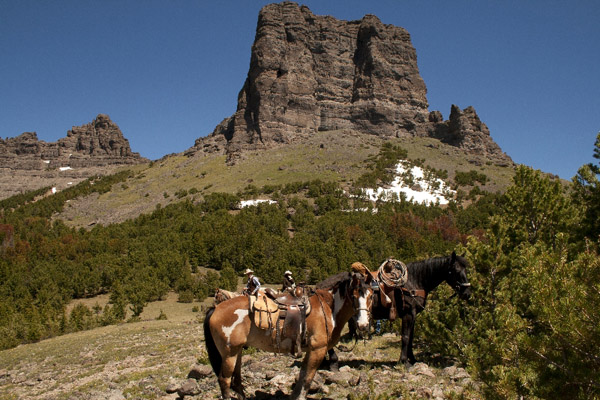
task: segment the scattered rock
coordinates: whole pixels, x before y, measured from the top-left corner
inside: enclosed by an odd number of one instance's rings
[[[312,381],[309,389],[309,393],[317,393],[321,391],[322,391],[322,389],[326,387],[325,382],[322,376],[318,373],[317,373]]]
[[[412,367],[410,372],[413,374],[426,376],[428,377],[435,378],[435,375],[427,365],[423,363],[417,363]]]
[[[180,385],[176,383],[170,383],[166,388],[165,390],[167,394],[177,393],[177,391],[180,387]]]
[[[212,375],[213,373],[212,367],[208,365],[197,364],[192,368],[188,374],[187,378],[190,378],[198,380],[208,376]]]
[[[197,382],[195,379],[187,379],[176,391],[180,397],[189,396],[194,396],[200,394],[201,392]]]
[[[323,376],[325,384],[329,385],[330,384],[335,384],[343,386],[356,386],[360,376],[355,376],[351,373],[347,371],[342,371],[341,369],[337,372],[325,371],[320,371],[321,375]],[[355,384],[353,385],[349,382],[354,382]],[[343,368],[347,367],[342,367]]]

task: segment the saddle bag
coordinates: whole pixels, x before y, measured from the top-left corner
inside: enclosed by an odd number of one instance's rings
[[[251,312],[253,322],[259,329],[272,330],[276,325],[279,314],[279,307],[275,302],[259,292],[258,296],[249,296],[250,307],[249,308]]]

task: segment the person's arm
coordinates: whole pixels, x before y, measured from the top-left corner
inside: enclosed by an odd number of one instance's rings
[[[255,288],[252,294],[255,296],[258,291],[261,285],[260,284],[259,280],[255,277],[253,279],[255,284]]]

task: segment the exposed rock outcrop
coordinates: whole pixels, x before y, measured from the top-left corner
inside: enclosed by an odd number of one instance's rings
[[[490,135],[488,127],[479,118],[474,108],[470,106],[462,110],[457,105],[452,105],[449,120],[443,121],[441,114],[437,110],[430,113],[429,120],[432,125],[431,127],[430,136],[438,138],[441,141],[460,148],[471,154],[476,154],[495,161],[499,165],[503,165],[507,166],[513,163],[510,157],[503,152],[498,144],[494,142]]]
[[[368,134],[392,137],[421,136],[434,136],[472,152],[486,149],[488,154],[505,156],[486,131],[476,129],[486,127],[478,119],[472,107],[462,112],[465,122],[443,121],[440,112],[429,112],[425,84],[419,73],[416,52],[411,42],[409,33],[404,28],[383,24],[375,15],[367,15],[358,21],[341,21],[329,16],[316,16],[307,7],[291,2],[266,5],[259,14],[255,40],[253,44],[249,71],[245,83],[238,96],[237,110],[234,115],[224,120],[208,137],[199,139],[186,153],[225,151],[232,163],[244,150],[264,148],[299,140],[320,130],[353,130]],[[486,141],[478,145],[477,140]]]
[[[54,142],[39,141],[36,132],[27,132],[13,138],[0,139],[0,199],[30,190],[52,185],[66,187],[93,175],[110,173],[117,166],[136,164],[149,161],[131,150],[128,140],[124,137],[119,127],[106,114],[99,114],[92,122],[69,130],[66,137]]]

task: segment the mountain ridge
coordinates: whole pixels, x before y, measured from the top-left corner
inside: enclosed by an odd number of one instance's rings
[[[384,142],[413,146],[409,158],[425,159],[433,168],[449,170],[451,179],[455,171],[469,172],[467,168],[493,166],[510,169],[514,164],[493,140],[487,127],[480,119],[473,107],[461,108],[453,104],[447,121],[440,111],[428,111],[427,88],[419,73],[414,49],[408,32],[402,28],[383,24],[374,14],[357,21],[342,21],[330,16],[316,16],[305,6],[285,2],[264,6],[259,15],[248,76],[239,96],[237,112],[220,123],[209,136],[197,139],[193,146],[181,153],[166,155],[144,167],[140,165],[136,177],[113,189],[111,195],[94,195],[77,207],[73,202],[64,213],[78,226],[91,224],[122,221],[179,199],[175,192],[192,189],[201,196],[217,190],[237,192],[249,184],[258,185],[321,178],[347,183],[359,176],[367,158],[373,155]],[[0,140],[0,192],[4,197],[24,191],[52,186],[60,190],[91,176],[113,173],[121,167],[129,167],[150,161],[133,152],[119,127],[106,114],[100,114],[91,123],[69,130],[66,137],[54,143],[39,141],[35,133],[25,133],[17,139]],[[508,178],[504,172],[491,172],[500,179],[485,190],[495,190],[506,186]],[[232,181],[229,185],[221,182],[226,175]],[[98,204],[98,199],[105,201],[111,206]],[[328,153],[325,159],[319,153]]]
[[[460,148],[470,154],[482,154],[500,165],[513,165],[512,161],[492,139],[488,128],[479,118],[473,106],[463,110],[452,104],[449,120],[443,120],[441,112],[428,110],[427,89],[417,67],[417,53],[411,42],[409,33],[404,28],[384,24],[374,15],[368,14],[358,21],[343,21],[330,16],[316,16],[306,7],[290,1],[266,6],[260,11],[247,79],[239,93],[237,109],[233,115],[223,120],[208,137],[197,139],[193,147],[184,152],[189,155],[199,151],[225,153],[232,164],[242,156],[244,151],[265,148],[299,141],[319,131],[350,130],[385,137],[431,137]]]
[[[79,126],[73,126],[64,137],[54,142],[47,142],[38,139],[36,132],[26,132],[14,138],[0,139],[0,199],[24,192],[50,186],[63,189],[93,175],[105,175],[113,172],[120,166],[144,163],[150,161],[131,150],[128,139],[126,139],[118,126],[105,114],[99,114],[92,122]]]

